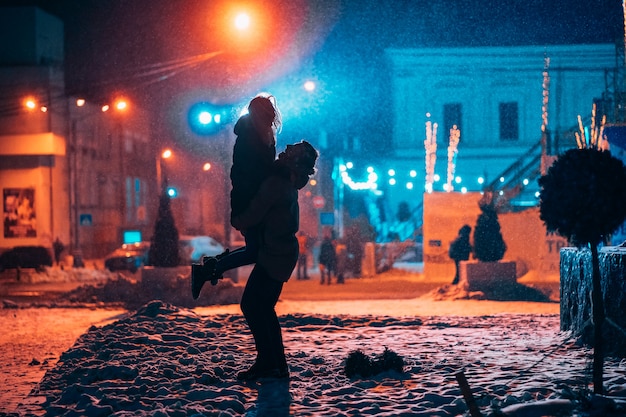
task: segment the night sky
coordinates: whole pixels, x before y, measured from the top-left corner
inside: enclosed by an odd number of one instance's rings
[[[342,136],[360,136],[367,151],[391,134],[391,101],[387,68],[382,52],[389,47],[435,47],[528,45],[617,42],[623,35],[621,0],[480,0],[390,1],[354,0],[286,0],[237,2],[220,0],[69,0],[3,1],[1,5],[36,5],[64,20],[66,41],[66,85],[70,93],[101,100],[119,90],[156,114],[154,128],[162,136],[189,144],[195,140],[181,120],[190,104],[199,99],[227,105],[240,105],[260,90],[273,92],[284,105],[285,119],[285,141],[297,140],[315,126],[323,126],[333,141]],[[232,4],[246,4],[254,22],[261,22],[251,37],[238,39],[229,25]],[[319,84],[314,96],[305,97],[300,85],[307,78],[315,79]],[[209,59],[205,53],[220,52]]]

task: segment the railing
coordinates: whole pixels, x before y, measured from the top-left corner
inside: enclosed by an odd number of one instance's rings
[[[522,155],[508,167],[490,183],[485,186],[484,189],[501,194],[501,198],[508,200],[507,202],[514,206],[515,204],[514,200],[530,185],[541,175],[542,139],[534,144]],[[548,149],[552,149],[554,154],[559,154],[565,150],[570,149],[576,145],[575,133],[579,131],[578,125],[577,125],[566,130],[559,132],[552,139],[552,143],[546,144]],[[583,121],[584,125],[589,125],[590,117]]]

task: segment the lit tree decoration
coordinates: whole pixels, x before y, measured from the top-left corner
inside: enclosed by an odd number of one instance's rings
[[[543,60],[543,82],[541,85],[542,92],[541,109],[541,145],[543,148],[543,153],[546,154],[548,143],[548,102],[550,98],[550,74],[548,71],[550,68],[550,58],[546,55]],[[543,163],[542,166],[542,174],[543,172]]]
[[[453,125],[453,126],[450,130],[448,153],[447,181],[446,191],[450,192],[454,190],[452,183],[454,176],[456,165],[456,159],[458,152],[458,145],[460,138],[460,131],[457,127],[457,125]]]
[[[544,59],[544,67],[543,76],[542,91],[543,89],[542,98],[542,122],[541,131],[546,133],[548,124],[548,109],[549,95],[550,77],[548,72],[550,64],[550,58],[546,56]]]
[[[434,171],[436,159],[437,144],[436,141],[438,123],[432,123],[429,119],[426,123],[426,140],[424,141],[425,149],[426,179],[425,189],[429,193],[433,192],[434,175]],[[426,117],[430,117],[429,112]]]
[[[596,104],[594,103],[592,107],[591,127],[588,138],[580,115],[578,115],[578,122],[579,132],[575,132],[576,141],[579,149],[592,148],[600,150],[608,150],[609,146],[608,142],[604,136],[604,129],[606,121],[606,115],[603,115],[601,121],[600,126],[596,126]]]

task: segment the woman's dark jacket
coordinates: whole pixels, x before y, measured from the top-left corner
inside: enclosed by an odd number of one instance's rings
[[[243,115],[237,122],[234,128],[234,132],[237,136],[233,150],[233,162],[230,173],[232,189],[230,194],[231,202],[231,219],[245,210],[258,191],[262,182],[271,174],[273,163],[276,157],[276,150],[275,145],[267,146],[253,126],[249,115]]]

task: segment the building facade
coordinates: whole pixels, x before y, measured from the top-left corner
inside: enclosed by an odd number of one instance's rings
[[[0,184],[2,190],[3,232],[0,236],[0,251],[17,246],[33,245],[51,248],[55,238],[61,240],[72,254],[87,258],[99,258],[120,244],[124,230],[139,230],[149,238],[154,220],[156,167],[154,152],[150,144],[149,122],[145,114],[131,104],[122,112],[110,103],[109,109],[66,95],[64,77],[63,23],[58,19],[36,8],[6,8],[0,18]]]
[[[385,186],[393,206],[404,199],[414,206],[421,204],[425,181],[425,154],[426,122],[437,123],[437,142],[434,191],[444,191],[449,169],[448,152],[450,130],[455,124],[460,131],[460,140],[453,161],[454,190],[480,191],[489,184],[498,181],[507,168],[528,155],[538,169],[541,152],[551,155],[576,146],[572,132],[578,129],[577,121],[579,114],[588,128],[593,102],[601,100],[607,88],[607,83],[616,69],[616,47],[612,44],[593,45],[565,45],[502,47],[456,48],[392,49],[386,51],[391,69],[393,104],[393,156],[385,163],[394,167],[395,187]],[[524,196],[526,205],[536,205],[535,193],[537,189],[536,176],[523,186],[529,190]],[[542,145],[542,127],[545,123],[548,135]],[[410,191],[404,186],[409,180],[413,187]],[[384,174],[381,183],[385,182],[387,170],[381,170]],[[547,99],[547,113],[541,109]]]

